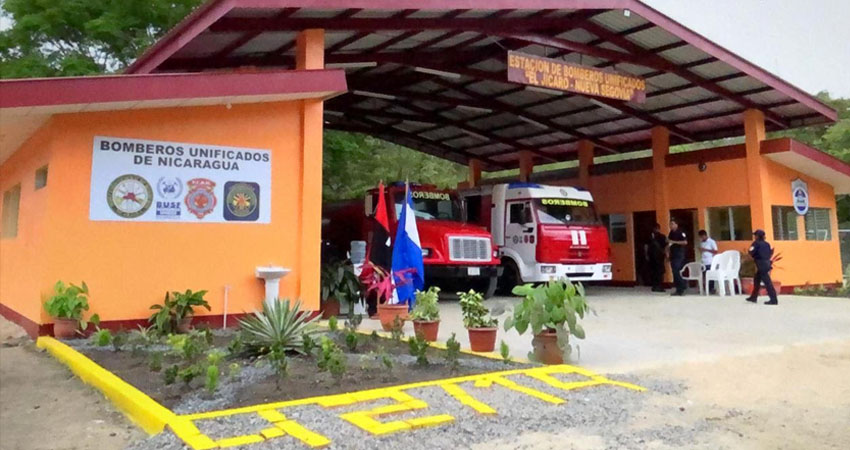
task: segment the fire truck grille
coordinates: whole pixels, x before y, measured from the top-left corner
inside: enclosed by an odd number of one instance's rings
[[[490,261],[491,257],[491,244],[489,239],[485,238],[459,237],[449,237],[449,241],[450,259],[454,261]]]

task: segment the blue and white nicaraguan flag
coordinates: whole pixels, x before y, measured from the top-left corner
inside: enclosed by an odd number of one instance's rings
[[[411,309],[415,302],[415,291],[424,289],[424,271],[421,245],[414,212],[411,193],[408,185],[406,185],[405,202],[401,211],[395,238],[392,256],[392,270],[396,287],[397,298],[399,303],[407,303]],[[407,280],[401,280],[397,273],[402,271],[401,276]]]

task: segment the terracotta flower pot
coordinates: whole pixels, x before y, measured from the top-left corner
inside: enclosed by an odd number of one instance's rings
[[[340,302],[335,298],[328,298],[322,305],[322,319],[326,320],[333,316],[339,316],[341,307]]]
[[[550,365],[555,364],[563,364],[563,353],[557,344],[557,334],[553,331],[544,331],[533,336],[532,343],[535,357],[539,362]]]
[[[491,328],[467,328],[468,332],[471,350],[475,352],[490,352],[494,351],[497,332],[496,326]]]
[[[743,294],[749,296],[752,292],[754,283],[752,278],[741,278]],[[776,292],[779,293],[781,289],[782,285],[781,281],[777,280],[773,280],[773,285]],[[768,295],[766,289],[763,284],[759,291],[758,295],[763,296]]]
[[[413,323],[414,331],[415,335],[419,335],[421,333],[424,337],[426,341],[432,342],[437,340],[438,333],[440,321],[439,320],[429,321],[424,321],[414,320]]]
[[[177,333],[187,333],[191,330],[193,317],[189,316],[190,317],[185,317],[178,321],[177,326]]]
[[[407,304],[379,304],[377,307],[380,322],[384,331],[388,331],[392,330],[395,319],[397,316],[403,321],[407,319],[409,309]]]
[[[66,339],[77,337],[77,332],[79,325],[79,321],[74,319],[56,318],[54,320],[53,333],[55,338]]]

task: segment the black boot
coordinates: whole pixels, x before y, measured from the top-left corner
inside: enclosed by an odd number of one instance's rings
[[[747,297],[745,300],[752,303],[756,303],[757,302],[757,298],[751,297]]]
[[[764,305],[778,305],[778,300],[776,299],[772,299],[774,300],[769,300],[769,301],[764,303]]]

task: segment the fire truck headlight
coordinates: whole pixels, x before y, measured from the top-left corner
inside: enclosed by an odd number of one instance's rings
[[[432,250],[429,248],[424,248],[421,250],[422,256],[423,258],[427,258],[431,257],[432,254]]]
[[[496,249],[495,248],[492,252],[492,257],[494,258],[498,258],[499,256],[499,251]]]
[[[611,273],[612,271],[612,265],[610,264],[606,264],[604,265],[603,266],[603,273]]]
[[[542,265],[540,269],[542,274],[555,274],[556,272],[556,267],[553,265]]]

